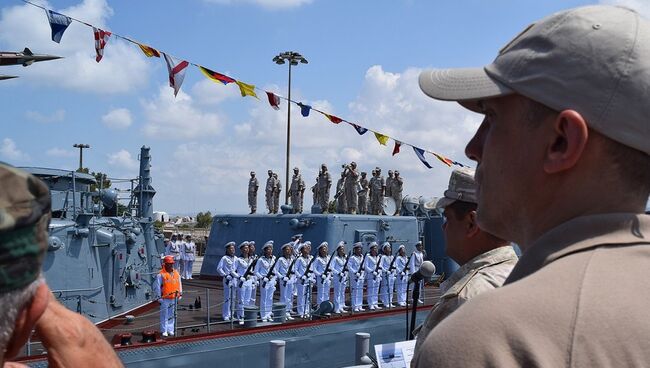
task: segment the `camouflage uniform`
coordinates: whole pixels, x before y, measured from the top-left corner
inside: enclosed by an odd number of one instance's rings
[[[386,190],[385,191],[385,196],[388,197],[392,197],[392,187],[394,179],[393,171],[391,170],[388,171],[388,176],[385,181]]]
[[[50,219],[51,202],[48,187],[41,181],[32,175],[0,162],[0,293],[7,293],[25,288],[38,278],[48,244],[48,227]]]
[[[276,180],[273,176],[273,172],[269,169],[269,176],[266,182],[265,192],[266,206],[268,210],[268,213],[273,213],[274,203],[274,193],[276,185]]]
[[[256,212],[257,202],[257,193],[259,186],[259,184],[254,172],[251,172],[251,177],[249,181],[248,188],[248,204],[251,209],[251,214],[255,213]]]
[[[369,186],[369,182],[366,177],[366,173],[362,171],[361,176],[359,181],[362,191],[358,195],[358,214],[368,214],[368,202]]]
[[[282,186],[281,182],[278,178],[276,173],[273,173],[273,176],[276,182],[276,186],[274,191],[273,200],[273,214],[277,214],[279,210],[279,202],[280,194],[282,190]]]
[[[323,212],[328,212],[329,200],[330,194],[330,190],[332,183],[332,179],[330,174],[327,170],[326,164],[321,166],[321,170],[318,177],[318,195],[319,203]]]
[[[399,214],[400,209],[402,200],[403,184],[403,178],[400,176],[398,171],[395,171],[395,174],[391,183],[391,196],[395,202],[396,207],[396,211],[395,215]],[[387,188],[388,190],[388,183]]]
[[[375,177],[370,181],[371,193],[371,199],[370,197],[371,205],[371,214],[375,215],[379,215],[383,213],[382,203],[384,194],[385,186],[383,177],[380,176],[380,172],[377,172]]]
[[[303,196],[305,188],[305,184],[299,172],[298,167],[294,168],[294,173],[289,190],[289,194],[291,199],[291,204],[293,208],[293,213],[302,213],[303,207]]]
[[[337,188],[336,186],[338,196],[336,199],[336,212],[339,213],[346,213],[346,203],[345,194],[344,183],[345,179],[342,174],[342,176],[337,182]]]
[[[346,172],[344,184],[345,190],[345,196],[347,208],[346,212],[351,214],[355,214],[357,210],[358,194],[357,189],[359,177],[359,172],[356,168],[356,163],[352,162],[346,169],[345,174]]]

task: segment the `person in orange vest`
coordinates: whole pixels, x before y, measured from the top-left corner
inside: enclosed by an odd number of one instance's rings
[[[159,303],[161,304],[160,313],[160,330],[163,337],[174,336],[176,317],[175,319],[176,297],[179,301],[182,297],[182,286],[179,272],[173,268],[175,261],[173,256],[168,255],[163,258],[163,267],[160,272],[156,277],[153,290]]]

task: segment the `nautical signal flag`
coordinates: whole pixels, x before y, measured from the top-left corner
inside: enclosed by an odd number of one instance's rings
[[[54,42],[60,43],[62,37],[65,31],[69,25],[73,20],[69,17],[64,15],[50,10],[46,10],[46,12],[51,29],[52,33],[51,37]]]
[[[343,121],[342,119],[336,116],[324,113],[326,114],[324,114],[332,123],[337,124],[338,124]]]
[[[181,60],[176,59],[164,53],[163,54],[167,65],[169,76],[169,81],[170,85],[174,90],[174,96],[176,96],[181,87],[183,82],[186,69],[189,64],[187,61]]]
[[[301,115],[304,117],[308,117],[310,113],[311,108],[313,108],[309,105],[307,105],[300,103],[298,103],[301,109]]]
[[[236,80],[232,78],[227,76],[211,70],[202,66],[199,66],[200,71],[208,78],[213,81],[227,85],[228,83],[232,83],[236,82]],[[242,96],[244,96],[243,93]]]
[[[244,97],[248,95],[253,97],[258,98],[254,90],[255,86],[251,84],[247,84],[243,82],[239,81],[235,81],[235,83],[239,86],[240,90],[241,96]]]
[[[446,158],[446,157],[439,155],[435,153],[433,153],[434,156],[443,163],[448,166],[451,167],[451,166],[454,162],[451,160]]]
[[[365,134],[368,130],[369,129],[365,128],[353,123],[349,123],[350,125],[354,127],[358,134],[361,135]]]
[[[279,105],[280,103],[280,97],[271,92],[266,91],[269,103],[274,110],[278,110],[280,109]]]
[[[142,51],[147,57],[156,57],[160,58],[160,54],[158,50],[157,50],[152,47],[142,44],[136,42],[136,43]]]
[[[375,132],[374,131],[374,135],[381,145],[386,145],[389,139],[389,137],[385,135]]]
[[[101,29],[93,27],[94,38],[95,42],[96,56],[96,62],[100,62],[103,57],[103,51],[110,36],[111,36],[111,32],[105,31]]]
[[[394,140],[394,146],[392,154],[393,156],[400,152],[400,150],[401,142]]]
[[[427,162],[424,156],[424,150],[413,146],[413,149],[416,155],[420,160],[427,168],[432,169],[431,165]]]

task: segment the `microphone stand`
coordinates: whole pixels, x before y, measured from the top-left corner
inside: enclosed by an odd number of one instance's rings
[[[413,291],[412,295],[413,303],[413,307],[411,313],[411,317],[410,328],[408,334],[407,340],[412,340],[413,338],[412,334],[415,328],[415,324],[417,308],[420,293],[419,282],[415,282]],[[408,291],[408,283],[407,285],[407,293]]]
[[[408,281],[407,280],[406,299],[406,306],[405,310],[406,322],[405,331],[406,329],[406,341],[410,340],[409,323],[409,317],[408,310],[409,312],[408,294],[410,282]]]

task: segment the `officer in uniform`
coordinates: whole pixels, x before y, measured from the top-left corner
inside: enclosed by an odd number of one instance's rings
[[[395,273],[394,257],[392,254],[392,249],[390,243],[386,242],[382,245],[382,251],[383,255],[380,262],[380,267],[382,278],[380,292],[381,301],[384,306],[390,308],[395,307],[392,303],[396,271]]]
[[[265,194],[266,206],[269,214],[274,213],[273,208],[274,210],[274,193],[276,189],[276,179],[274,178],[272,170],[268,170],[268,177],[266,183],[265,190]]]
[[[398,253],[395,260],[395,271],[397,272],[396,276],[395,285],[397,301],[398,305],[402,307],[406,306],[407,289],[407,285],[410,274],[409,271],[409,261],[407,257],[406,258],[405,246],[401,243],[398,248]]]
[[[329,204],[330,190],[332,183],[332,179],[327,167],[325,164],[321,164],[321,169],[319,173],[317,182],[318,186],[318,195],[319,203],[324,214],[328,212]]]
[[[295,167],[293,170],[294,174],[293,174],[291,183],[289,189],[289,195],[291,199],[291,204],[293,208],[293,213],[302,213],[303,207],[303,196],[305,188],[305,184],[299,172],[299,168]]]
[[[273,173],[273,176],[275,180],[276,186],[274,191],[273,208],[273,212],[271,213],[277,214],[279,210],[279,202],[280,194],[282,190],[282,186],[281,182],[278,178],[277,173]]]
[[[394,173],[394,177],[391,184],[392,188],[391,189],[391,196],[394,201],[396,206],[396,212],[392,215],[398,216],[400,211],[402,199],[403,187],[403,177],[401,177],[399,171],[395,170]]]
[[[345,298],[345,292],[347,281],[346,258],[345,249],[346,241],[340,241],[337,246],[336,252],[337,252],[331,265],[333,283],[334,299],[334,313],[339,314],[346,311]]]
[[[274,267],[276,263],[276,258],[273,254],[273,241],[271,240],[266,242],[262,248],[263,256],[259,258],[255,266],[255,273],[260,285],[260,316],[263,322],[271,321],[272,313],[273,295],[275,291],[275,286],[277,279],[274,271]]]
[[[185,241],[183,244],[183,250],[182,254],[183,262],[183,273],[184,273],[182,278],[187,279],[192,279],[192,270],[195,259],[196,253],[196,246],[192,239],[191,235],[185,235]]]
[[[363,245],[361,242],[353,243],[353,254],[348,262],[347,269],[348,273],[350,276],[350,285],[351,303],[353,311],[356,312],[364,311],[363,304],[363,287],[365,278],[364,261],[364,256],[362,256],[362,251]]]
[[[375,242],[371,242],[369,247],[371,252],[366,257],[363,265],[365,272],[367,288],[367,300],[370,310],[383,309],[378,306],[378,295],[382,277],[381,270],[378,266],[381,258],[378,254],[378,244]]]
[[[361,177],[359,181],[362,190],[358,194],[358,204],[359,214],[368,214],[368,202],[369,186],[369,182],[367,178],[367,172],[361,172]]]
[[[328,242],[323,242],[317,247],[318,256],[314,262],[313,267],[314,274],[317,286],[317,304],[320,305],[324,301],[329,300],[331,281],[331,274],[330,270],[326,270],[330,260],[330,257],[328,253]]]
[[[337,182],[336,189],[337,191],[335,196],[336,204],[336,212],[340,214],[346,213],[346,209],[347,205],[345,195],[345,171],[343,171],[340,178]]]
[[[281,247],[283,255],[280,258],[276,267],[278,280],[280,285],[280,295],[279,300],[286,305],[286,317],[288,320],[292,320],[291,312],[293,308],[293,294],[295,279],[295,270],[290,269],[295,267],[293,253],[293,243],[286,243]]]
[[[251,210],[250,214],[256,213],[257,203],[257,193],[259,186],[259,184],[254,171],[250,171],[250,177],[248,185],[248,204]]]
[[[344,173],[345,178],[344,185],[346,203],[346,207],[347,213],[352,214],[357,214],[358,198],[359,170],[358,172],[357,168],[357,164],[355,162],[351,162],[350,165],[346,166]]]
[[[177,301],[181,299],[182,295],[182,285],[179,273],[173,268],[174,260],[173,256],[169,255],[164,257],[163,262],[163,267],[156,277],[153,288],[156,300],[160,303],[160,330],[163,337],[174,336],[176,322],[175,317],[175,313]]]
[[[420,268],[424,260],[425,256],[423,243],[419,240],[416,244],[416,250],[412,254],[409,265],[410,274],[416,273]],[[418,286],[420,289],[420,298],[417,302],[421,304],[424,303],[422,299],[424,296],[424,280],[419,280]]]
[[[234,300],[235,293],[234,289],[238,280],[240,275],[236,271],[236,266],[237,258],[235,255],[235,247],[236,243],[231,241],[225,245],[225,250],[226,254],[222,257],[217,266],[217,274],[222,277],[223,283],[224,301],[222,307],[222,314],[224,321],[229,321],[232,315],[231,306],[233,298]]]

